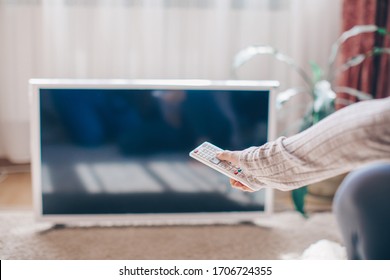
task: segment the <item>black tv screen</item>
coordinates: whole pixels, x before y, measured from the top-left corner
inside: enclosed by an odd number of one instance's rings
[[[255,145],[266,143],[268,135],[270,90],[220,89],[216,88],[188,89],[166,88],[158,89],[79,87],[81,88],[41,87],[38,93],[39,111],[39,146],[40,198],[42,215],[99,215],[236,212],[247,211],[263,211],[265,202],[264,192],[246,193],[231,188],[227,177],[200,163],[189,157],[189,152],[204,141],[208,141],[224,149],[239,150]]]

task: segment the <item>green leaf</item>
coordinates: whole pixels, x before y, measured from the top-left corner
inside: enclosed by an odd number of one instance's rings
[[[313,61],[310,61],[310,65],[312,70],[314,84],[321,80],[323,76],[323,72],[319,65]]]
[[[371,52],[373,56],[374,55],[377,55],[381,53],[381,48],[374,46]]]
[[[385,36],[390,34],[385,28],[378,28],[377,30],[377,34],[378,33],[381,35]]]
[[[297,189],[293,190],[291,194],[292,194],[293,204],[294,202],[295,209],[299,212],[306,218],[307,216],[304,205],[305,205],[305,197],[307,193],[307,186]]]

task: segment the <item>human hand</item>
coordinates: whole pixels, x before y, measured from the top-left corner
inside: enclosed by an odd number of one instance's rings
[[[240,151],[234,151],[224,150],[226,151],[218,152],[216,155],[217,158],[221,160],[224,160],[230,162],[235,166],[239,166]],[[232,187],[240,190],[249,192],[253,192],[253,190],[248,187],[240,182],[236,180],[230,178],[230,183]]]

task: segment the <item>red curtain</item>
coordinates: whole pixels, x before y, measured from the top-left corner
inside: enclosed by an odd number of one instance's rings
[[[380,56],[369,57],[363,63],[349,69],[341,74],[337,78],[337,85],[351,87],[371,94],[375,98],[381,98],[390,96],[390,55],[385,54]],[[383,27],[390,31],[390,6],[388,0],[344,0],[343,5],[343,23],[342,30],[345,31],[356,25],[374,24],[380,27]],[[339,63],[345,62],[348,59],[359,54],[370,51],[374,46],[390,48],[390,36],[382,36],[375,33],[361,34],[350,39],[344,43],[340,51]],[[355,102],[357,98],[343,93],[338,93],[338,96],[349,100]],[[344,105],[336,104],[337,108],[341,108]]]

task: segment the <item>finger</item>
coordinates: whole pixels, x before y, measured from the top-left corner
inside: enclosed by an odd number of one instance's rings
[[[235,188],[243,191],[251,192],[255,192],[254,191],[245,185],[240,182],[233,179],[230,179],[230,183],[234,189]]]
[[[231,161],[233,153],[231,151],[227,150],[221,152],[218,152],[216,155],[217,158],[221,160],[230,161]]]
[[[241,153],[237,151],[233,151],[225,150],[226,151],[218,152],[216,155],[216,156],[218,159],[227,161],[233,163],[233,165],[238,165],[239,163],[239,153]]]

